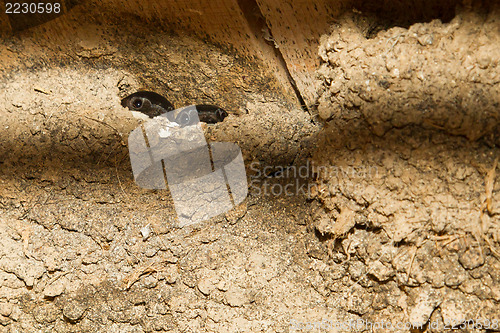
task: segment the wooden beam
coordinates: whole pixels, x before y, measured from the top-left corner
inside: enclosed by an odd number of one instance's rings
[[[291,83],[295,83],[297,90],[309,107],[315,103],[318,82],[315,78],[315,72],[319,64],[317,50],[320,36],[328,31],[332,18],[340,12],[340,0],[191,0],[158,0],[154,1],[132,0],[75,1],[63,0],[63,15],[44,23],[50,17],[46,16],[38,20],[28,19],[22,15],[7,17],[4,9],[0,15],[0,29],[3,33],[28,29],[40,30],[38,35],[50,42],[51,37],[46,33],[61,30],[53,36],[63,40],[65,34],[72,34],[72,27],[79,24],[77,13],[82,10],[95,12],[98,16],[121,17],[126,13],[135,15],[150,24],[155,24],[162,28],[166,28],[180,34],[189,33],[234,50],[246,58],[260,60],[276,78],[283,92],[288,98],[297,102]],[[39,26],[32,26],[34,21]]]

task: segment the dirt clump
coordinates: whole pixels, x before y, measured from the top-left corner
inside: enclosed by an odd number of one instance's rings
[[[323,63],[318,72],[324,83],[324,91],[318,102],[319,116],[324,119],[349,119],[360,117],[367,121],[375,134],[382,135],[390,129],[413,125],[441,129],[455,135],[464,135],[474,140],[492,131],[499,124],[500,88],[500,55],[499,6],[492,6],[487,14],[479,11],[463,11],[447,24],[435,19],[428,23],[415,23],[408,28],[396,27],[380,31],[374,36],[367,37],[367,31],[373,22],[370,18],[361,19],[362,14],[349,14],[342,17],[329,35],[323,35],[319,53]]]
[[[328,262],[317,286],[327,298],[338,292],[344,292],[348,280],[352,294],[340,307],[369,321],[387,320],[426,324],[420,329],[436,332],[468,320],[475,329],[499,317],[499,247],[500,211],[491,203],[500,201],[498,180],[499,138],[498,133],[500,96],[499,7],[493,4],[489,11],[462,8],[450,22],[433,21],[413,24],[407,28],[393,27],[370,36],[366,34],[373,20],[359,12],[349,12],[333,26],[330,34],[323,36],[319,54],[324,62],[317,73],[323,81],[323,92],[318,101],[318,115],[325,120],[325,128],[318,136],[318,149],[313,158],[318,184],[310,194],[313,208],[309,228],[317,234],[322,244],[315,256]]]

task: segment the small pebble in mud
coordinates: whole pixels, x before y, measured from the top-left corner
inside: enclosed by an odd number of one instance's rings
[[[151,227],[149,223],[148,225],[147,225],[140,229],[141,235],[142,233],[143,241],[145,241],[150,237],[151,233]]]

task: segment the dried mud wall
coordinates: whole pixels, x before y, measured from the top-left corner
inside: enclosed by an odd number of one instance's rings
[[[376,23],[374,19],[363,14],[348,14],[340,18],[332,34],[323,36],[319,53],[323,62],[319,73],[324,83],[324,93],[320,96],[318,108],[320,117],[324,119],[347,119],[360,116],[367,121],[377,135],[383,135],[387,130],[412,125],[442,129],[452,134],[463,135],[475,140],[491,132],[500,120],[500,71],[499,67],[500,51],[500,7],[492,5],[483,11],[461,8],[459,14],[449,22],[445,23],[437,19],[427,23],[415,23],[407,28],[395,27],[367,36],[371,25]]]
[[[321,274],[318,284],[326,298],[344,289],[347,274],[356,281],[351,287],[358,303],[345,302],[342,307],[373,321],[390,317],[398,321],[425,322],[426,326],[418,331],[441,332],[447,323],[472,323],[463,330],[484,329],[477,324],[500,316],[499,272],[500,186],[498,182],[500,98],[500,7],[494,2],[464,3],[426,21],[398,22],[377,12],[356,10],[344,13],[321,39],[319,54],[323,62],[318,71],[322,84],[317,111],[320,118],[325,120],[325,129],[319,134],[314,159],[317,172],[317,186],[309,196],[313,200],[310,227],[322,241],[322,246],[313,255],[324,260],[333,259]],[[395,298],[405,303],[406,314],[400,311]],[[345,275],[337,272],[347,270]]]
[[[185,332],[290,331],[296,324],[363,321],[425,324],[412,332],[442,332],[444,325],[471,320],[498,332],[492,321],[499,318],[500,188],[498,179],[499,13],[495,1],[257,1],[65,1],[62,14],[44,23],[33,17],[7,17],[0,12],[0,115],[4,132],[0,145],[0,330],[23,331],[93,332],[107,330],[136,332],[171,331]],[[307,197],[277,197],[251,194],[242,207],[199,226],[181,229],[174,228],[175,214],[171,198],[163,192],[140,189],[134,182],[128,161],[127,134],[138,124],[120,104],[120,98],[139,89],[155,90],[167,96],[177,106],[203,102],[226,106],[231,116],[206,131],[212,140],[238,142],[247,162],[280,167],[315,166]],[[271,171],[268,181],[289,181]]]

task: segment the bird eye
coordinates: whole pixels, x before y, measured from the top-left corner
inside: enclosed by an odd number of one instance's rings
[[[185,125],[189,124],[190,120],[189,114],[187,113],[181,113],[183,114],[179,115],[179,118],[177,122],[181,125]]]
[[[143,106],[143,102],[142,99],[138,98],[136,98],[132,100],[132,104],[134,108],[139,109]]]

